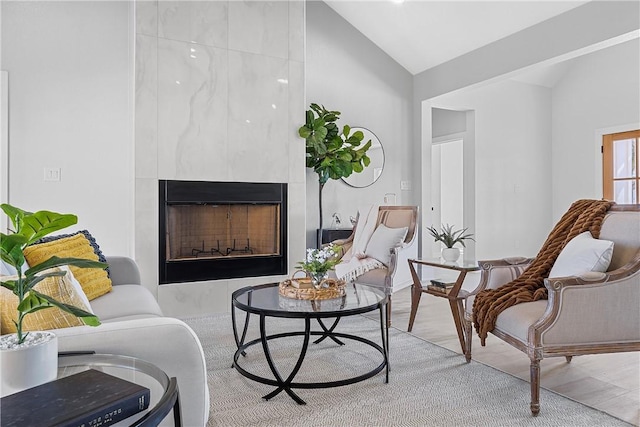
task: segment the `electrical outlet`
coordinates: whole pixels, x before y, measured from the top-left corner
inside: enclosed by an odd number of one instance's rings
[[[401,181],[401,190],[410,190],[411,188],[411,182],[409,181]]]
[[[60,181],[61,179],[61,168],[49,168],[45,167],[44,170],[44,181]]]

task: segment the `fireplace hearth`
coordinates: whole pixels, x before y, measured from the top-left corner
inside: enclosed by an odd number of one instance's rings
[[[159,180],[159,211],[159,278],[160,284],[285,274],[287,262],[286,239],[287,185],[283,183],[257,183],[181,181]]]

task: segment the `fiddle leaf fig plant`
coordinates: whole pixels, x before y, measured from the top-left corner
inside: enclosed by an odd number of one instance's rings
[[[16,327],[18,344],[22,344],[27,336],[23,331],[23,321],[26,316],[39,310],[55,307],[72,314],[79,318],[86,324],[92,326],[100,325],[99,319],[93,314],[71,305],[60,302],[49,296],[34,289],[37,284],[48,277],[65,276],[65,271],[50,271],[51,268],[67,265],[71,265],[82,268],[106,268],[108,264],[90,260],[70,257],[62,258],[54,256],[43,262],[33,266],[23,271],[26,262],[23,251],[26,247],[49,234],[77,223],[77,216],[70,214],[62,214],[49,211],[28,212],[8,204],[1,204],[1,208],[10,219],[14,229],[11,234],[1,233],[0,253],[2,260],[14,267],[18,273],[16,277],[8,279],[3,278],[0,284],[18,297],[17,313],[19,317],[14,322]]]
[[[371,139],[363,144],[364,134],[360,131],[351,132],[351,127],[347,125],[343,126],[341,131],[336,123],[341,113],[337,111],[331,111],[320,105],[312,103],[306,113],[306,123],[299,128],[299,136],[306,140],[306,167],[313,169],[318,176],[319,188],[319,236],[321,236],[323,219],[322,212],[322,190],[329,179],[339,180],[352,174],[362,172],[370,163],[370,159],[366,153],[371,146]],[[318,246],[322,240],[319,238]]]

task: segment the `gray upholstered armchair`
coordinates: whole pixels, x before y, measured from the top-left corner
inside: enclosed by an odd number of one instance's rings
[[[564,356],[570,363],[572,356],[579,355],[633,351],[640,351],[640,205],[615,205],[608,211],[602,224],[599,239],[614,242],[612,258],[607,271],[603,273],[592,272],[570,277],[549,277],[543,282],[548,292],[548,299],[514,305],[498,315],[492,334],[527,354],[530,359],[531,413],[537,415],[540,409],[540,362],[544,357]],[[468,362],[471,358],[472,310],[475,296],[482,288],[495,289],[519,276],[533,259],[514,258],[494,261],[479,261],[482,271],[480,283],[466,300],[464,327]]]

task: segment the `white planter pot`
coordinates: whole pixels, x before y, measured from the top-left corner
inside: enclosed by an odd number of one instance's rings
[[[0,335],[0,398],[56,379],[58,364],[58,344],[57,337],[51,332],[31,331],[28,336],[26,342],[19,346],[13,346],[17,340],[16,334]]]
[[[456,262],[458,259],[460,255],[460,249],[458,248],[443,248],[442,251],[442,257],[445,261],[450,262]]]

